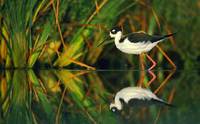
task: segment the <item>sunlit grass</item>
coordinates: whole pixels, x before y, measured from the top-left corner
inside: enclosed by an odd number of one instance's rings
[[[1,67],[6,68],[20,68],[45,67],[57,67],[61,68],[66,67],[76,67],[80,68],[82,67],[93,70],[95,69],[94,65],[99,59],[103,52],[110,49],[103,49],[106,47],[96,47],[106,36],[110,28],[116,25],[122,26],[126,34],[127,33],[137,31],[145,31],[151,34],[164,34],[174,32],[171,28],[167,21],[163,19],[163,16],[158,14],[159,13],[155,7],[150,5],[147,1],[118,1],[98,0],[87,3],[80,1],[73,1],[70,5],[67,1],[53,0],[45,0],[39,1],[35,0],[30,2],[24,0],[20,1],[6,1],[2,2],[1,7],[0,21],[1,23],[0,48],[0,59]],[[163,56],[159,53],[159,49],[155,49],[150,53],[155,59],[157,54]],[[176,48],[174,39],[170,38],[170,43],[171,48]],[[140,63],[134,59],[136,58],[128,55],[128,62],[133,58],[135,63]],[[158,63],[165,60],[160,58]],[[115,59],[115,55],[110,59]],[[159,48],[165,48],[164,44],[163,46]]]
[[[95,45],[104,38],[105,30],[98,34],[94,35],[93,31],[103,30],[103,27],[100,25],[104,25],[104,30],[106,25],[110,25],[106,28],[112,27],[114,21],[119,16],[116,16],[119,8],[125,1],[118,2],[117,6],[115,1],[110,1],[104,0],[100,1],[96,1],[93,3],[83,4],[69,13],[65,10],[70,9],[71,5],[75,5],[79,3],[74,2],[70,5],[67,1],[52,0],[48,1],[44,0],[40,1],[29,1],[21,0],[19,1],[4,1],[1,7],[2,12],[1,15],[1,31],[3,31],[1,34],[1,45],[2,49],[1,54],[1,64],[6,68],[28,68],[26,67],[32,68],[37,61],[41,63],[45,63],[51,66],[56,67],[65,67],[72,63],[76,65],[82,66],[91,69],[95,68],[90,66],[85,63],[86,62],[81,62],[83,57],[86,58],[88,64],[94,64],[101,52],[100,48],[96,49]],[[70,17],[70,14],[77,14],[82,8],[85,13],[82,13],[79,25],[83,25],[78,27],[79,29],[72,31],[74,34],[70,36],[63,36],[64,32],[68,32],[68,28],[64,27],[65,22],[62,21],[66,19]],[[49,44],[53,45],[57,42],[61,42],[61,45],[51,51],[56,54],[52,56],[48,54],[47,48]],[[89,43],[91,45],[90,48],[85,47],[88,42],[87,39],[92,37],[95,36],[95,40],[93,43]],[[85,9],[84,7],[93,5],[91,9]],[[85,26],[84,25],[99,25],[100,26]],[[46,54],[46,58],[40,59],[45,54]],[[79,19],[78,14],[77,17],[72,17]],[[69,16],[66,18],[65,15]],[[108,13],[110,13],[108,17]]]

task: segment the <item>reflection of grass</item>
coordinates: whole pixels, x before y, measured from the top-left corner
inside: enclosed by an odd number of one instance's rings
[[[23,71],[25,70],[15,70],[13,76],[13,78],[9,77],[13,74],[7,72],[8,77],[1,77],[1,106],[2,104],[1,111],[3,114],[2,116],[7,122],[14,121],[17,123],[21,122],[28,123],[43,123],[45,120],[45,123],[60,123],[66,119],[65,112],[70,112],[73,116],[76,112],[80,113],[82,119],[87,121],[97,122],[100,113],[101,113],[98,107],[94,107],[98,104],[100,105],[106,103],[105,100],[106,96],[105,92],[108,92],[102,87],[95,87],[89,88],[87,82],[85,81],[95,83],[90,79],[96,79],[95,84],[103,85],[100,79],[98,79],[97,75],[92,75],[90,76],[86,73],[90,73],[87,71],[75,71],[71,72],[67,70],[53,71],[41,71],[37,77],[32,70]],[[83,75],[88,75],[89,77],[88,79],[84,78]],[[105,105],[103,105],[101,109],[105,111]],[[89,90],[96,94],[88,93]],[[106,113],[111,113],[107,108]]]
[[[53,123],[75,122],[94,123],[106,122],[115,123],[120,123],[124,118],[128,118],[129,121],[138,122],[144,121],[141,115],[145,115],[146,119],[152,122],[157,118],[155,121],[162,122],[166,118],[177,117],[177,118],[187,110],[186,104],[184,104],[178,102],[193,98],[194,93],[198,91],[194,86],[184,87],[188,84],[182,84],[186,81],[190,80],[191,78],[195,79],[194,82],[199,82],[195,75],[188,76],[188,74],[181,74],[181,77],[173,79],[167,83],[166,82],[171,75],[168,71],[155,72],[156,74],[163,75],[158,77],[150,86],[153,91],[157,92],[160,97],[171,102],[177,106],[182,113],[177,114],[176,111],[163,109],[159,110],[155,108],[144,109],[135,111],[130,111],[130,113],[122,113],[122,116],[116,120],[116,115],[109,110],[108,106],[112,100],[110,99],[113,94],[123,87],[127,86],[127,84],[121,84],[119,87],[119,80],[114,81],[112,80],[107,80],[107,77],[104,78],[104,83],[95,71],[89,71],[49,70],[42,70],[37,75],[31,70],[24,71],[22,70],[18,70],[13,73],[8,71],[1,73],[0,79],[0,84],[1,88],[0,92],[1,96],[0,100],[1,108],[1,116],[0,120],[5,120],[2,122],[19,122],[23,121],[25,123],[42,123],[46,122]],[[129,76],[119,76],[119,79],[123,79],[124,83],[126,81],[131,83],[133,86],[137,84],[138,73],[140,72],[131,71]],[[116,76],[118,72],[98,72],[99,73],[103,73],[107,76]],[[145,76],[146,80],[152,80],[146,72]],[[180,91],[179,87],[173,87],[180,84],[184,91]],[[188,93],[183,99],[180,95],[186,92]],[[130,76],[131,75],[136,78],[131,79]],[[180,94],[179,97],[173,94]],[[195,107],[198,102],[195,100]],[[135,82],[134,85],[130,82]],[[169,113],[174,115],[172,117]],[[173,97],[175,97],[175,102],[173,98]],[[109,83],[109,88],[107,83]],[[112,87],[115,89],[110,89]]]

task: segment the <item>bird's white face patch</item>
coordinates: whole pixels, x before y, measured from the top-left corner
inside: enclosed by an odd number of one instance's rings
[[[115,103],[111,103],[110,106],[110,111],[111,109],[114,113],[114,111],[118,111],[122,109],[122,105],[121,105],[120,101],[119,101]]]
[[[115,38],[115,34],[112,34],[110,31],[110,36],[111,38]]]
[[[115,112],[119,110],[115,104],[111,103],[110,106],[110,110],[113,112]]]
[[[111,31],[110,34],[111,39],[112,38],[115,38],[120,39],[122,35],[122,33],[123,32],[119,31],[115,34],[114,35]],[[114,28],[113,30],[115,30]]]
[[[114,108],[110,109],[114,112],[117,110]]]
[[[115,104],[113,103],[110,104],[110,108],[111,110],[114,106],[115,108]]]
[[[113,29],[112,32],[115,32],[117,30]]]

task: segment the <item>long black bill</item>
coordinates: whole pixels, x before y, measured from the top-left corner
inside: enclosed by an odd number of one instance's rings
[[[105,44],[112,42],[110,41],[113,41],[113,39],[109,37],[107,38],[98,44],[97,47],[101,46],[104,42]],[[105,42],[106,42],[107,43],[105,43]]]

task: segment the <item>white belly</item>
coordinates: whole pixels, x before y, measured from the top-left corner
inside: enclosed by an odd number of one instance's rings
[[[148,100],[155,99],[161,101],[163,101],[159,98],[149,90],[148,89],[144,89],[139,87],[127,87],[123,89],[118,92],[115,97],[116,99],[116,100],[120,98],[123,98],[126,103],[130,102],[128,101],[132,99],[144,100]]]
[[[150,42],[146,42],[132,43],[126,40],[124,42],[116,44],[116,47],[121,51],[128,54],[139,54],[150,51],[152,48],[156,46],[159,41],[157,42],[152,43]]]

